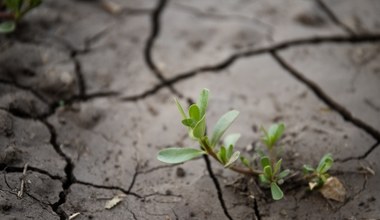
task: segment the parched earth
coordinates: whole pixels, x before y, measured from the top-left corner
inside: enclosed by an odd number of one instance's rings
[[[30,13],[12,35],[0,36],[0,187],[0,219],[235,219],[380,219],[379,161],[380,153],[380,2],[376,0],[238,0],[234,1],[224,0],[111,0],[119,7],[113,10],[102,1],[45,0],[42,6]],[[286,134],[282,142],[285,165],[295,171],[300,169],[303,164],[316,164],[323,154],[331,152],[336,160],[332,173],[342,181],[347,190],[347,199],[342,203],[326,200],[318,193],[308,193],[306,185],[291,181],[284,186],[285,198],[273,203],[267,190],[258,188],[252,179],[242,177],[203,157],[180,165],[165,165],[156,160],[157,151],[168,146],[197,146],[186,138],[186,130],[179,124],[180,116],[172,100],[173,96],[179,97],[183,104],[196,99],[201,88],[208,88],[212,91],[207,121],[210,127],[227,110],[234,108],[240,111],[240,117],[229,131],[242,133],[242,138],[238,143],[239,149],[247,155],[252,155],[254,146],[259,145],[260,128],[282,120],[287,126]],[[122,201],[108,210],[105,206],[114,198],[118,198]]]

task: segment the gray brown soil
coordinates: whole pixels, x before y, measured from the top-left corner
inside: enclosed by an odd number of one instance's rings
[[[45,0],[42,6],[27,15],[14,34],[0,36],[0,194],[0,219],[182,219],[380,219],[379,161],[380,153],[380,2],[376,0],[234,0],[171,0],[111,0],[122,8],[115,15],[106,10],[102,1],[66,0]],[[180,97],[182,104],[195,99],[202,88],[208,88],[212,91],[207,121],[210,126],[227,110],[234,108],[240,111],[240,116],[229,131],[243,133],[237,147],[247,155],[252,154],[252,148],[260,144],[258,127],[281,121],[287,125],[286,135],[282,141],[284,165],[296,172],[304,164],[316,164],[323,154],[331,152],[336,160],[332,173],[342,181],[347,190],[347,199],[342,203],[326,200],[318,193],[310,193],[305,183],[291,180],[284,186],[285,198],[273,203],[267,190],[258,188],[254,181],[223,169],[220,165],[202,158],[178,165],[165,165],[156,160],[157,151],[168,146],[197,146],[186,138],[186,130],[180,125],[180,116],[172,100],[173,96]],[[120,203],[111,209],[104,208],[108,201],[120,194],[125,195]],[[23,195],[19,198],[20,185],[24,186]],[[27,171],[23,174],[24,164],[28,164]]]

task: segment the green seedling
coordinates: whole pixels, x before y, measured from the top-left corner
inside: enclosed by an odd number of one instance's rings
[[[211,138],[206,135],[206,111],[208,104],[209,91],[205,88],[201,93],[198,101],[196,104],[192,104],[188,109],[188,113],[184,113],[186,112],[176,98],[175,100],[177,107],[182,117],[182,124],[187,128],[190,137],[198,142],[200,146],[200,149],[192,148],[170,148],[160,151],[158,155],[158,159],[163,162],[170,163],[179,163],[196,158],[204,154],[207,154],[211,156],[226,167],[230,167],[239,159],[240,153],[239,151],[234,151],[234,146],[241,134],[236,134],[230,135],[225,138],[224,143],[220,147],[219,151],[216,151],[218,145],[221,138],[227,129],[238,116],[239,112],[235,110],[229,111],[220,118],[214,127]]]
[[[304,165],[303,167],[303,171],[305,179],[307,179],[309,183],[309,186],[311,190],[320,188],[321,187],[325,184],[327,180],[330,176],[327,171],[332,167],[333,163],[333,159],[331,154],[327,154],[322,157],[322,158],[319,163],[318,167],[314,169],[314,168],[308,165]]]
[[[284,178],[289,175],[290,171],[288,169],[281,171],[282,159],[277,160],[277,149],[275,148],[276,144],[280,139],[285,129],[285,125],[281,123],[282,124],[275,124],[270,127],[268,131],[264,128],[261,129],[265,135],[261,138],[270,156],[265,155],[262,151],[260,161],[262,168],[262,174],[259,175],[260,182],[263,186],[270,187],[273,200],[277,200],[282,199],[284,194],[279,186],[284,183]]]
[[[259,175],[259,179],[261,184],[267,187],[270,187],[273,200],[277,200],[282,199],[284,195],[279,185],[282,185],[284,182],[284,178],[289,175],[290,171],[289,169],[288,169],[281,171],[282,158],[275,163],[274,167],[271,163],[269,157],[265,156],[263,156],[260,161],[263,171],[263,173]]]
[[[160,151],[157,158],[161,161],[167,163],[179,163],[187,161],[206,154],[212,157],[225,167],[241,173],[257,175],[261,173],[260,171],[256,171],[251,168],[247,170],[240,166],[236,166],[236,164],[239,160],[239,158],[248,165],[249,161],[241,156],[239,151],[235,151],[234,147],[240,136],[240,134],[230,134],[225,137],[223,143],[220,143],[222,137],[226,131],[238,116],[239,112],[235,110],[230,111],[221,116],[215,125],[212,131],[212,135],[208,136],[206,133],[206,113],[208,102],[209,91],[205,88],[200,95],[197,103],[190,105],[186,112],[177,99],[175,101],[178,109],[182,117],[182,124],[188,129],[189,137],[197,141],[200,147],[201,148],[180,148],[176,147],[172,148],[168,148]]]
[[[285,130],[285,125],[281,123],[272,125],[268,130],[262,128],[263,134],[262,140],[266,148],[260,155],[261,170],[255,169],[253,165],[256,158],[250,160],[243,156],[240,152],[235,150],[235,145],[240,137],[237,133],[228,135],[221,141],[223,136],[226,131],[239,115],[239,111],[233,110],[226,113],[217,121],[212,130],[211,137],[206,134],[206,112],[208,104],[209,90],[203,89],[200,95],[197,103],[191,105],[185,110],[176,98],[175,102],[182,117],[181,123],[188,129],[189,137],[197,141],[199,147],[195,148],[191,147],[174,147],[161,150],[158,154],[157,159],[163,162],[172,164],[181,163],[197,158],[203,155],[208,155],[225,167],[239,173],[257,177],[262,187],[270,188],[273,200],[278,200],[283,198],[284,194],[280,187],[284,182],[285,177],[289,176],[290,170],[288,169],[282,170],[282,159],[277,160],[277,145]],[[327,170],[331,167],[332,163],[331,155],[326,155],[321,161],[317,169],[306,166],[307,170],[313,177],[312,181],[319,183],[327,180]]]
[[[42,2],[42,0],[0,0],[0,33],[8,33],[13,32],[16,28],[17,24],[24,16],[26,14],[31,10],[36,7],[40,5]]]

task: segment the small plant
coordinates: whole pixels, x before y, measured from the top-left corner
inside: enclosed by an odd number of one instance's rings
[[[261,152],[261,157],[260,161],[262,168],[262,172],[259,176],[260,183],[265,186],[271,188],[272,198],[278,200],[283,197],[283,193],[279,185],[284,184],[284,178],[291,172],[288,169],[281,171],[282,159],[277,160],[277,149],[274,147],[278,141],[281,137],[285,129],[285,124],[275,124],[270,127],[267,132],[264,127],[262,130],[264,133],[262,140],[266,147],[268,152],[268,156]]]
[[[8,33],[13,32],[16,28],[17,24],[23,16],[29,12],[32,9],[38,6],[42,3],[42,0],[0,0],[0,33]]]
[[[304,165],[303,167],[303,171],[305,179],[307,179],[309,183],[310,190],[316,189],[322,187],[330,176],[327,172],[332,166],[333,164],[333,159],[331,154],[327,154],[322,157],[322,158],[319,163],[318,167],[315,169],[312,167],[308,165]]]
[[[266,147],[265,151],[259,151],[260,158],[261,170],[258,170],[253,167],[254,162],[241,155],[240,151],[235,151],[235,145],[241,134],[231,134],[226,136],[221,143],[221,139],[225,132],[235,120],[239,114],[237,110],[232,110],[224,114],[216,123],[210,137],[206,133],[206,112],[208,104],[209,90],[203,89],[199,97],[198,102],[189,106],[187,113],[176,98],[175,102],[182,117],[182,123],[188,130],[189,137],[198,142],[200,148],[190,148],[174,147],[161,150],[158,154],[157,159],[163,162],[173,164],[180,163],[205,155],[209,155],[226,168],[227,168],[239,173],[251,176],[257,176],[262,187],[270,188],[273,200],[279,200],[283,198],[284,194],[279,185],[283,184],[286,178],[290,173],[289,169],[282,170],[282,158],[278,159],[278,154],[277,143],[281,138],[285,130],[285,125],[281,123],[272,125],[268,130],[262,128],[263,134],[262,141]],[[328,176],[327,171],[332,167],[332,156],[327,153],[322,159],[317,169],[305,165],[304,169],[308,179],[312,185],[319,186],[323,186]]]

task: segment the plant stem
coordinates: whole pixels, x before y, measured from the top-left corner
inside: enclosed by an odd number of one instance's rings
[[[238,173],[243,174],[249,176],[257,176],[261,174],[263,173],[260,171],[255,170],[251,169],[247,169],[240,167],[234,166],[229,167],[229,169]],[[202,148],[204,148],[208,154],[221,164],[223,165],[223,164],[219,159],[215,152],[214,151],[206,142],[202,141],[201,142]]]

